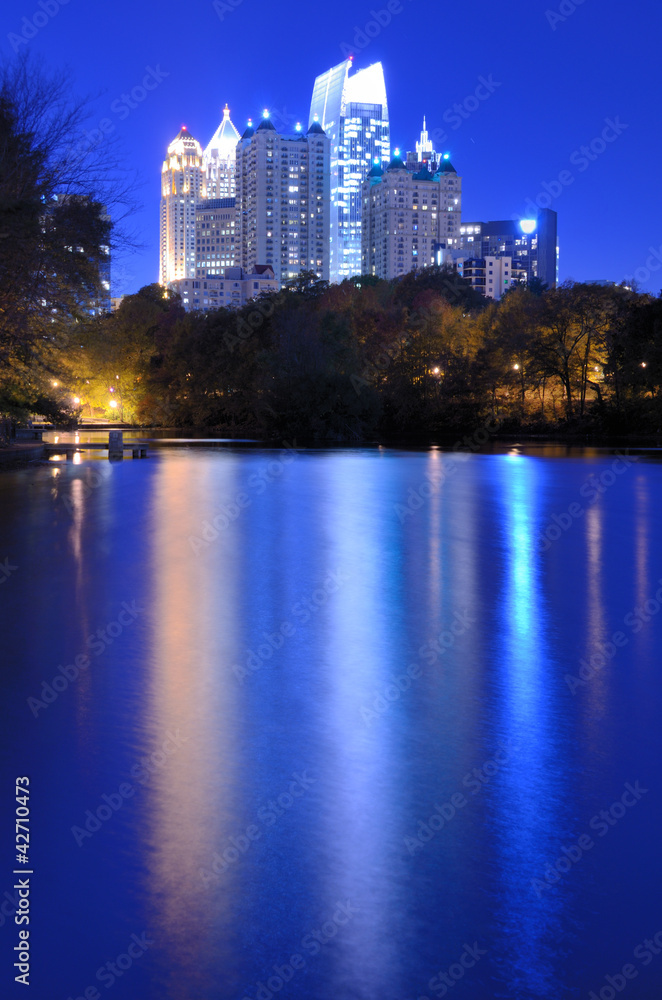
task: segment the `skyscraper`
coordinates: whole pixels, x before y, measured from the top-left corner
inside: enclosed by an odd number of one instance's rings
[[[206,188],[202,149],[199,142],[188,133],[183,125],[180,131],[170,144],[162,168],[160,223],[160,264],[159,283],[165,286],[173,280],[195,276],[196,260],[196,208],[198,201],[206,196]]]
[[[350,76],[353,61],[349,59],[316,78],[310,109],[309,127],[318,121],[330,139],[330,197],[331,201],[330,236],[330,281],[337,282],[361,273],[362,184],[376,158],[385,168],[390,160],[390,141],[388,108],[382,63],[375,64]]]
[[[433,264],[457,242],[461,216],[461,180],[449,160],[442,156],[437,170],[433,174],[425,164],[416,172],[409,171],[397,151],[385,171],[376,162],[363,184],[362,272],[390,280]]]
[[[212,199],[226,199],[235,197],[235,176],[236,148],[240,136],[230,118],[230,109],[226,103],[223,113],[223,119],[205,150],[203,159],[206,175],[207,198]]]
[[[242,267],[248,272],[257,265],[270,264],[278,281],[284,283],[306,270],[313,271],[327,281],[329,276],[329,140],[318,122],[313,122],[306,135],[301,132],[286,136],[279,134],[266,113],[257,130],[249,125],[237,146],[237,226],[239,230],[238,257]]]

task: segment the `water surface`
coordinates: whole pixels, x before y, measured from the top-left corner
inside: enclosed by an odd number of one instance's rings
[[[456,999],[589,997],[631,966],[626,996],[656,999],[662,988],[662,952],[640,945],[662,931],[660,825],[661,819],[662,466],[650,461],[619,460],[609,452],[460,454],[372,449],[316,451],[249,449],[220,444],[153,448],[148,460],[110,464],[100,455],[3,473],[0,479],[0,559],[8,558],[2,586],[4,795],[11,808],[14,776],[31,777],[33,997],[66,1000],[94,987],[127,1000],[269,1000],[273,996],[320,1000],[409,1000],[450,994]],[[0,917],[4,953],[8,955],[18,936],[7,906]],[[5,850],[4,885],[11,899],[11,857]],[[3,845],[13,843],[10,813],[3,822]]]

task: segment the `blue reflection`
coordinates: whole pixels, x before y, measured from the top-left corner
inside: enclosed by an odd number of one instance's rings
[[[532,880],[542,880],[547,863],[555,858],[563,820],[559,804],[568,775],[563,763],[563,740],[559,738],[554,705],[558,668],[550,657],[548,612],[541,579],[541,561],[535,547],[540,511],[546,491],[547,467],[537,459],[518,456],[494,457],[494,482],[502,514],[503,574],[500,612],[502,618],[497,662],[499,676],[495,712],[506,745],[514,751],[513,762],[500,773],[490,795],[490,812],[499,850],[499,886],[498,921],[502,928],[497,961],[500,972],[516,996],[545,998],[562,994],[562,986],[556,974],[556,944],[560,931],[561,899],[551,890],[541,895],[533,889]]]

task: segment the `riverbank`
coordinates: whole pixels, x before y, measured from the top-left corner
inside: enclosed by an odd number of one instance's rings
[[[42,442],[36,441],[34,442],[22,441],[20,443],[14,444],[6,447],[0,448],[0,468],[5,468],[13,466],[41,460],[45,454],[45,446]]]

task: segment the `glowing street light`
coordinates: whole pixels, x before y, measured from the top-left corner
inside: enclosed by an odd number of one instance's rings
[[[439,367],[436,367],[432,369],[432,374],[437,375],[441,372],[440,371]]]
[[[80,405],[80,399],[78,396],[74,396],[73,399],[74,404],[78,405],[79,403]]]
[[[112,399],[111,399],[109,403],[109,406],[114,409],[117,408],[118,405],[116,400]]]
[[[54,387],[58,387],[59,384],[58,381],[52,381],[53,388]]]
[[[520,367],[519,364],[514,364],[513,369],[517,371],[521,368]]]

